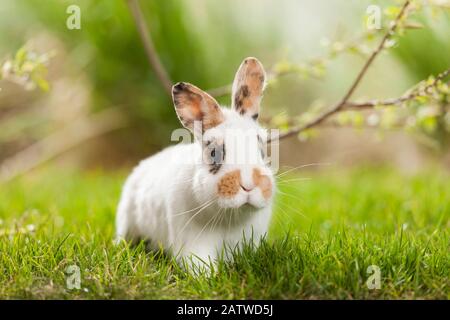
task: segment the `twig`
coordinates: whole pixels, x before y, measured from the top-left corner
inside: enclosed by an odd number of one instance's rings
[[[122,116],[114,109],[109,108],[97,114],[76,121],[64,128],[35,143],[24,150],[4,160],[0,165],[0,181],[3,182],[10,180],[17,176],[27,172],[65,152],[85,141],[123,127],[125,123]]]
[[[345,129],[360,130],[364,129],[365,130],[378,130],[381,128],[384,130],[394,131],[398,131],[404,129],[404,124],[400,124],[387,127],[381,127],[378,125],[371,125],[365,124],[354,126],[356,125],[348,124],[339,124],[334,122],[326,121],[321,125],[321,129],[331,129],[329,130],[338,129]]]
[[[404,15],[407,9],[410,4],[410,0],[406,0],[399,13],[393,22],[387,33],[385,34],[377,48],[374,50],[360,71],[349,89],[341,100],[334,106],[329,110],[318,116],[317,118],[306,124],[298,127],[293,128],[277,137],[280,140],[298,134],[298,133],[311,128],[322,123],[326,119],[332,115],[340,111],[345,106],[365,75],[368,69],[371,65],[375,59],[385,46],[386,41],[390,39],[395,32],[401,19]]]
[[[360,108],[358,109],[366,108],[370,108],[378,106],[386,106],[397,105],[406,101],[412,100],[422,95],[422,93],[428,93],[429,90],[437,85],[439,81],[444,79],[450,75],[450,68],[436,76],[433,82],[427,85],[421,90],[413,90],[406,94],[398,98],[395,98],[383,100],[376,100],[365,102],[350,102],[346,103],[346,108]]]
[[[157,53],[149,31],[149,29],[143,16],[142,11],[137,0],[127,0],[129,7],[131,11],[146,52],[146,54],[150,64],[154,70],[158,79],[160,81],[166,92],[170,96],[171,94],[172,82]]]
[[[344,52],[348,49],[356,45],[361,39],[365,38],[369,34],[373,34],[373,31],[363,33],[354,39],[352,39],[346,43],[337,51],[330,50],[325,56],[321,57],[317,57],[308,59],[305,63],[306,66],[318,60],[327,60],[331,59],[331,57],[336,55],[337,53]],[[268,78],[268,82],[273,79],[277,79],[280,77],[292,74],[298,73],[298,69],[281,70],[277,70],[276,64],[269,69],[267,73]],[[220,97],[231,93],[232,86],[233,85],[229,84],[209,89],[207,92],[214,97]],[[317,79],[321,79],[321,77],[316,75],[308,75],[311,77]]]
[[[413,100],[417,97],[423,96],[430,93],[429,91],[436,86],[443,80],[450,75],[450,68],[437,75],[433,81],[422,88],[418,86],[421,82],[410,89],[401,97],[382,100],[375,100],[364,102],[347,102],[341,110],[358,109],[370,109],[378,106],[382,107],[393,106],[398,106],[407,101]],[[346,128],[344,127],[362,129],[360,128],[371,129],[379,129],[375,126],[349,126],[327,121],[323,121],[321,124],[321,128]],[[260,120],[264,123],[269,125],[273,119],[269,117],[261,117]],[[404,124],[384,129],[390,129],[397,130],[403,128]],[[295,123],[291,118],[285,123],[292,126]]]

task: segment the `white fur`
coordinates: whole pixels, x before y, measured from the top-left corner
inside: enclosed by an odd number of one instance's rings
[[[254,131],[264,135],[263,131],[253,119],[239,115],[233,110],[221,108],[226,120],[222,124],[205,132],[204,138],[219,137],[225,139],[226,153],[225,162],[216,174],[210,173],[208,165],[201,162],[202,151],[201,144],[197,141],[190,144],[181,144],[169,147],[141,162],[133,171],[125,183],[116,218],[117,237],[128,240],[148,239],[156,247],[161,247],[177,257],[187,257],[193,255],[205,261],[215,260],[225,245],[233,248],[240,243],[243,237],[257,244],[260,238],[266,234],[271,216],[272,198],[265,200],[259,188],[255,188],[249,193],[241,189],[237,195],[231,199],[217,198],[217,183],[224,174],[237,169],[241,170],[242,184],[251,187],[253,168],[257,167],[264,174],[270,177],[272,185],[272,196],[275,192],[274,180],[270,170],[262,161],[262,157],[257,157],[257,163],[244,163],[234,164],[229,160],[243,152],[259,155],[259,151],[256,143],[250,143],[244,147],[238,143],[236,147],[230,147],[233,143],[226,134],[227,130],[242,132],[251,141],[256,138]]]

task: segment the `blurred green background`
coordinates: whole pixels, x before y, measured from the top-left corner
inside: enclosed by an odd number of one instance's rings
[[[58,155],[57,161],[83,168],[99,166],[109,168],[128,166],[169,144],[170,132],[179,126],[172,104],[148,63],[130,11],[125,0],[45,0],[0,0],[0,60],[12,56],[23,46],[38,53],[53,52],[48,67],[49,91],[34,90],[28,91],[5,80],[1,81],[0,102],[0,161],[10,157],[52,134],[60,135],[62,145],[66,136],[58,131],[91,114],[108,109],[114,110],[115,117],[126,121],[88,139],[83,139]],[[337,0],[329,1],[259,0],[237,1],[175,0],[157,1],[140,1],[158,53],[173,82],[188,81],[204,89],[219,87],[230,83],[239,64],[247,56],[257,56],[269,71],[282,60],[298,64],[316,57],[326,57],[329,51],[328,43],[344,43],[364,32],[366,8],[373,3],[385,10],[402,2],[390,1]],[[426,9],[413,17],[426,28],[408,31],[391,54],[383,54],[373,66],[354,98],[395,98],[418,81],[445,70],[450,64],[450,16],[448,10]],[[295,165],[311,162],[331,162],[351,166],[363,162],[387,163],[414,170],[430,160],[429,143],[400,132],[386,132],[382,141],[379,133],[340,129],[327,129],[316,139],[301,143],[293,139],[282,143],[281,152],[282,165]],[[280,114],[298,115],[311,106],[327,106],[338,100],[349,86],[365,58],[356,53],[339,55],[326,65],[327,73],[320,79],[295,74],[283,77],[267,89],[263,104],[263,118]],[[77,4],[81,10],[81,30],[69,30],[66,26],[67,6]],[[449,159],[446,149],[430,159],[448,165]],[[231,98],[227,95],[220,98],[220,102],[228,105]]]
[[[252,299],[321,298],[340,299],[391,298],[444,299],[450,297],[448,288],[449,172],[450,103],[442,102],[441,122],[436,121],[435,106],[425,103],[418,111],[429,131],[420,129],[410,132],[389,127],[384,128],[324,127],[310,139],[304,140],[293,137],[280,142],[280,170],[287,174],[277,176],[277,193],[269,238],[275,246],[261,256],[258,252],[243,258],[251,266],[218,273],[217,280],[180,276],[169,261],[152,256],[141,246],[124,248],[113,245],[115,211],[124,179],[137,162],[170,144],[170,133],[180,126],[170,99],[150,66],[126,0],[0,0],[0,105],[0,298],[223,298]],[[272,72],[291,67],[295,71],[271,81],[263,98],[261,119],[274,118],[271,127],[311,110],[320,110],[340,100],[382,35],[383,29],[371,41],[367,34],[366,11],[369,5],[379,5],[382,11],[382,25],[386,27],[394,15],[392,6],[402,5],[403,1],[373,0],[139,0],[161,60],[173,82],[188,81],[206,90],[230,84],[237,68],[245,57],[255,56]],[[426,7],[410,17],[415,27],[396,40],[394,47],[378,56],[352,99],[361,101],[399,97],[415,83],[450,68],[450,1],[440,1],[440,6]],[[369,291],[365,286],[366,266],[379,264],[383,271],[383,290]],[[83,281],[83,290],[67,291],[65,268],[73,264],[81,266]],[[66,27],[67,7],[75,4],[81,9],[81,30],[70,30]],[[6,76],[15,64],[28,71],[18,77]],[[15,173],[27,173],[6,183],[1,180]],[[223,95],[219,102],[229,106],[230,95]],[[386,122],[392,121],[392,113],[386,112]]]

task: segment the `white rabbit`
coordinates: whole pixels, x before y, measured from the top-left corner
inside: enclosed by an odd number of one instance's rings
[[[171,146],[141,162],[134,170],[125,183],[116,218],[117,238],[129,241],[144,239],[149,241],[155,248],[162,247],[168,252],[178,257],[189,257],[205,262],[214,261],[225,246],[234,247],[240,243],[244,237],[248,240],[252,239],[255,244],[266,234],[271,216],[273,194],[275,190],[274,180],[271,170],[265,163],[264,153],[266,133],[257,123],[258,114],[266,77],[261,63],[256,58],[247,58],[243,62],[236,74],[232,88],[232,109],[221,108],[214,98],[193,85],[186,83],[178,83],[171,88],[176,112],[181,123],[194,133],[195,143]]]

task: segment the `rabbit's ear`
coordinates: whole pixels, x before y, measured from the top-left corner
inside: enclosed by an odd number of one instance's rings
[[[172,87],[172,94],[173,100],[177,114],[183,126],[194,132],[194,122],[198,121],[201,125],[202,132],[218,125],[224,121],[224,116],[216,100],[208,94],[190,83],[179,82]],[[194,134],[198,134],[195,131]]]
[[[232,88],[232,107],[242,115],[249,116],[256,120],[258,118],[260,106],[260,102],[262,97],[265,84],[266,75],[262,64],[255,58],[249,57],[244,60],[240,66],[235,76]]]

